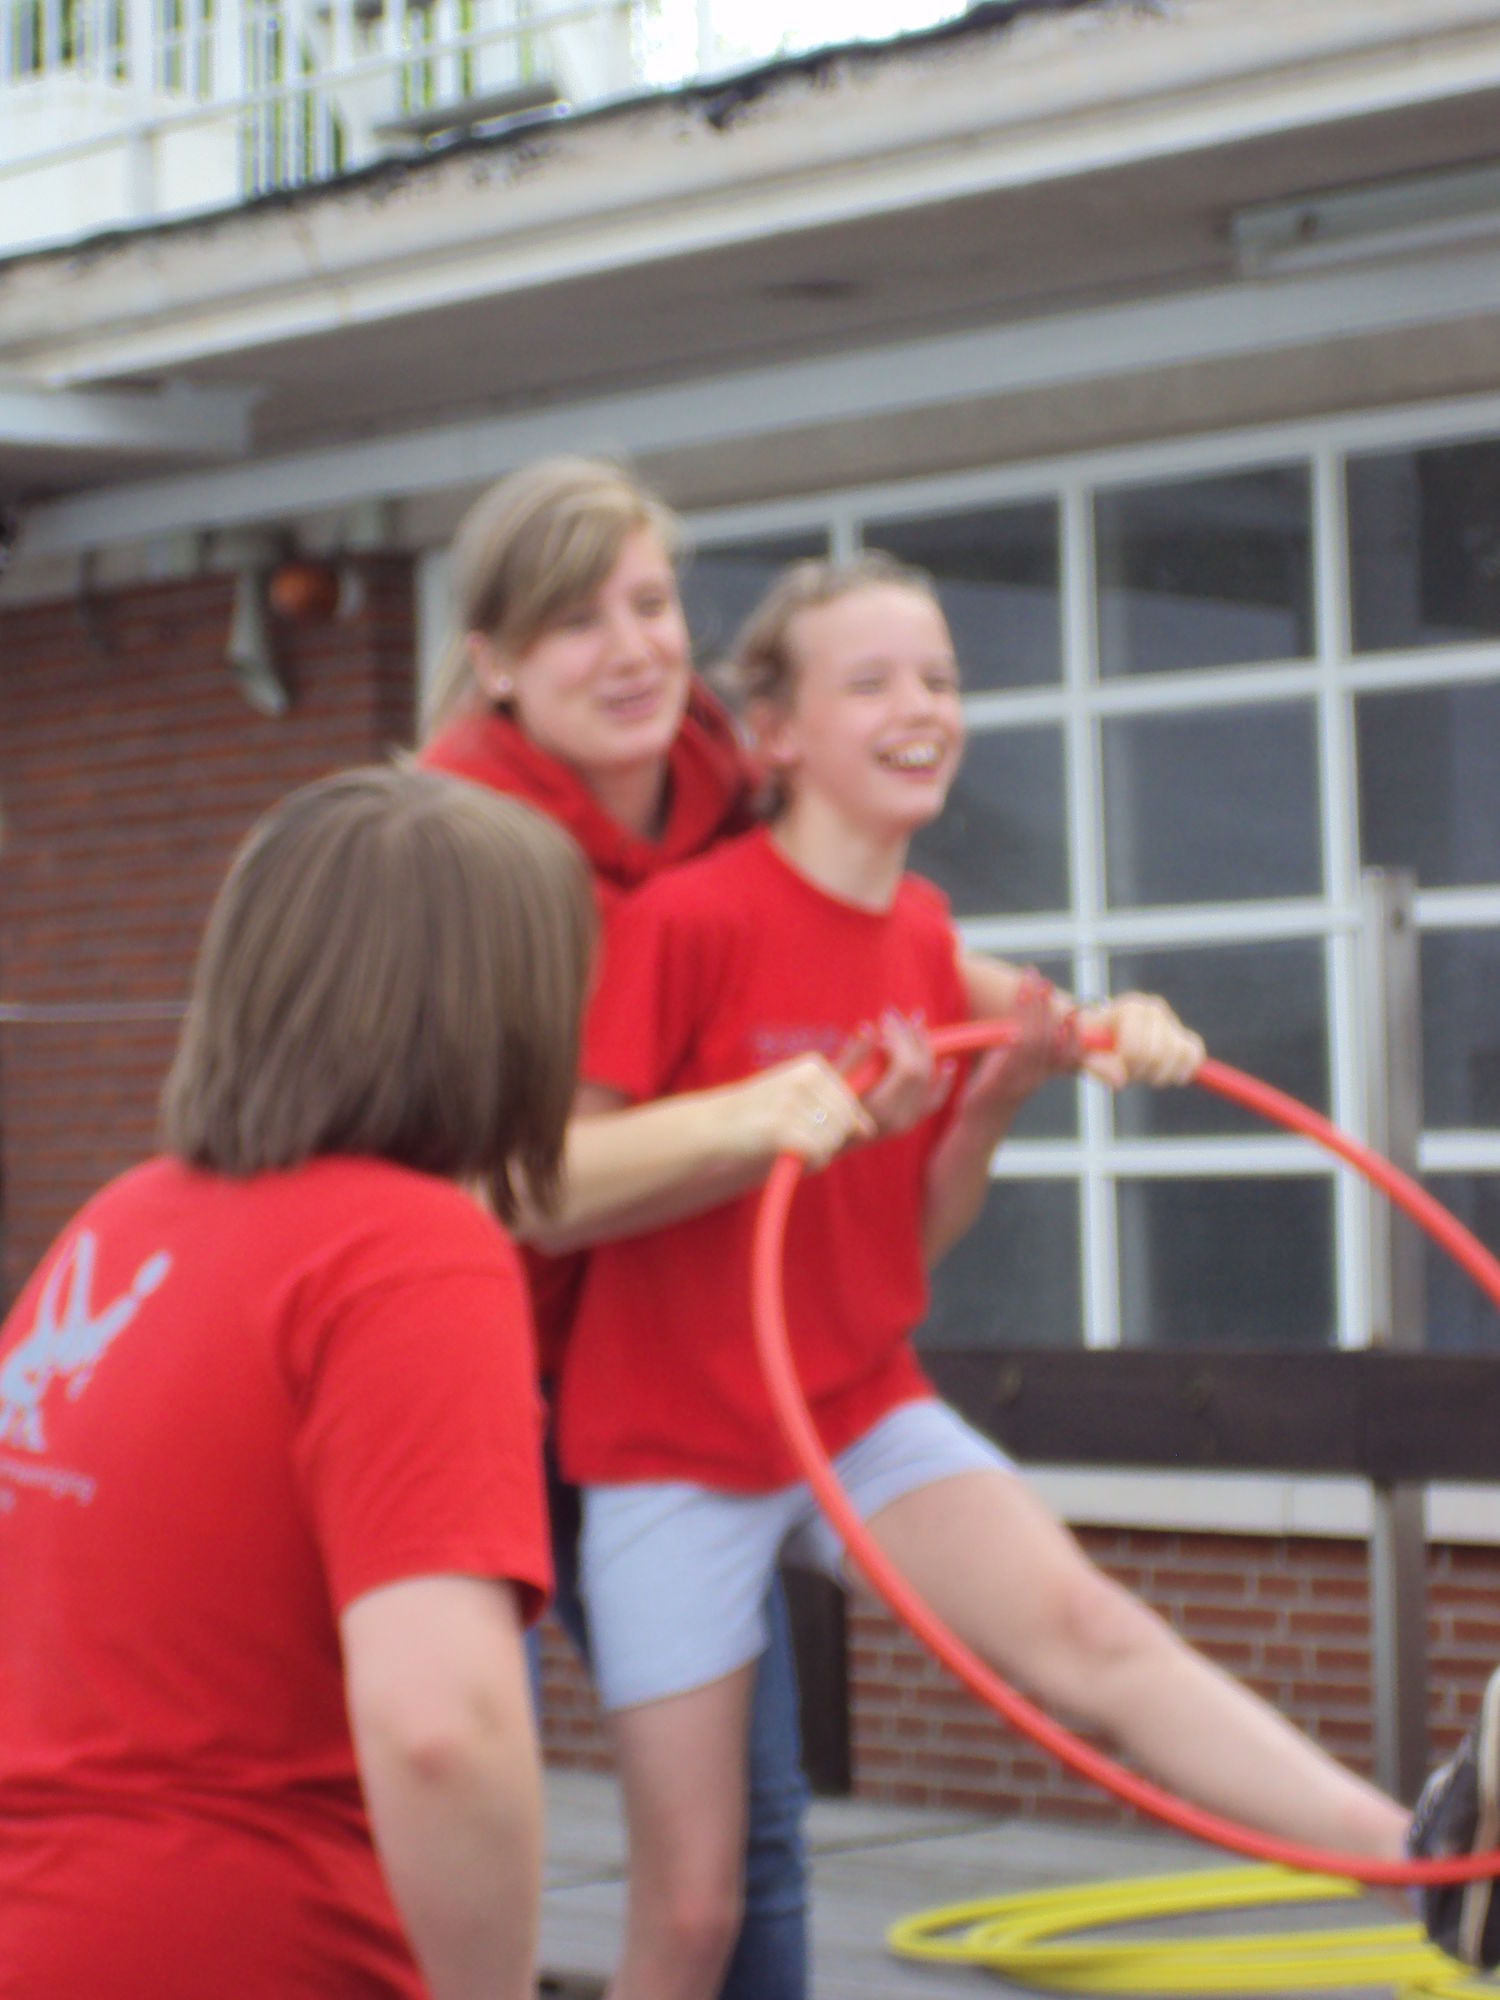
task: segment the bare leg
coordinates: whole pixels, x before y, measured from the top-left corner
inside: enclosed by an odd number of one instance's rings
[[[1157,1615],[1091,1564],[1071,1535],[1019,1478],[998,1471],[961,1473],[904,1496],[878,1512],[870,1524],[875,1537],[957,1633],[996,1669],[1034,1693],[1041,1702],[1101,1732],[1154,1778],[1194,1803],[1277,1835],[1377,1858],[1400,1859],[1408,1816],[1404,1809],[1333,1760],[1258,1697],[1181,1641]]]
[[[610,2000],[715,2000],[740,1925],[745,1833],[746,1747],[753,1666],[682,1695],[615,1712],[611,1722],[624,1802],[629,1848],[628,1904],[622,1958],[609,1991]]]

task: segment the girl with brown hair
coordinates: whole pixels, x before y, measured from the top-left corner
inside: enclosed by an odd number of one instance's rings
[[[373,2000],[531,2000],[540,1875],[540,1782],[521,1636],[550,1587],[530,1315],[517,1254],[496,1219],[556,1188],[595,919],[580,858],[556,828],[524,808],[409,769],[348,772],[291,795],[243,844],[210,916],[163,1111],[164,1152],[98,1193],[63,1230],[0,1330],[0,1996],[95,1995],[147,2000],[359,1992]]]

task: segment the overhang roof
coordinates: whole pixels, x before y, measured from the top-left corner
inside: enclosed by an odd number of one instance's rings
[[[976,329],[1009,329],[1238,296],[1253,315],[1277,290],[1236,263],[1230,220],[1246,208],[1323,189],[1392,180],[1491,158],[1500,128],[1500,5],[1486,0],[1185,0],[1165,6],[1074,0],[1063,6],[985,6],[948,30],[766,66],[731,79],[463,143],[270,202],[0,264],[0,493],[38,523],[40,546],[69,546],[68,496],[127,494],[198,471],[265,468],[430,433],[492,435],[494,425],[583,406],[608,413],[622,397],[666,396],[892,349],[939,356]],[[1480,273],[1464,296],[1466,318],[1500,312]],[[498,470],[476,444],[470,480]]]

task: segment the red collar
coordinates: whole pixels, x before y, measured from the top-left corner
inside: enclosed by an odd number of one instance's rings
[[[503,710],[485,709],[455,717],[418,755],[421,765],[457,775],[528,802],[563,826],[578,841],[601,884],[621,892],[635,887],[665,867],[694,856],[727,835],[744,830],[752,821],[753,772],[725,711],[707,689],[694,682],[682,725],[668,753],[668,820],[658,840],[648,840],[621,827],[600,806],[570,767],[535,745]]]

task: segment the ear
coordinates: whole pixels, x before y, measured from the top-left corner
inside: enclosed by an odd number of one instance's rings
[[[796,743],[791,711],[785,704],[762,699],[750,703],[745,710],[744,721],[753,739],[759,757],[769,770],[789,771],[800,761],[800,751]]]
[[[514,685],[508,657],[492,639],[479,631],[469,631],[464,638],[464,650],[474,681],[489,702],[495,705],[504,705],[514,697]]]

